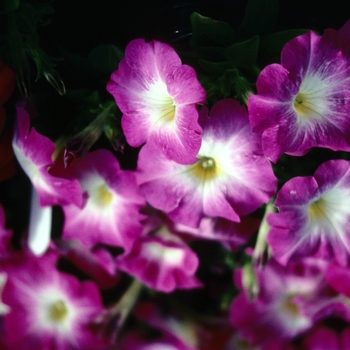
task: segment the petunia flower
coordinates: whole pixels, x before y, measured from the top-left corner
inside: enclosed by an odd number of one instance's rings
[[[322,36],[317,35],[311,31],[295,38],[285,45],[281,54],[281,64],[272,64],[264,68],[257,80],[257,95],[250,95],[248,103],[249,116],[253,131],[261,135],[264,152],[275,163],[283,153],[298,156],[304,155],[311,147],[322,147],[334,150],[350,151],[350,120],[348,116],[350,112],[350,92],[348,88],[350,81],[350,52],[346,47],[343,30],[337,32],[332,29],[327,29]]]
[[[84,245],[91,247],[99,243],[104,244],[122,247],[125,249],[129,249],[137,237],[141,235],[142,231],[142,227],[140,220],[144,217],[138,212],[145,205],[145,200],[141,195],[137,186],[134,172],[121,170],[118,161],[110,151],[102,149],[89,153],[79,162],[67,170],[72,178],[78,179],[84,192],[85,200],[83,208],[79,208],[72,204],[63,206],[65,218],[63,232],[64,239],[77,239]]]
[[[255,272],[259,286],[259,293],[255,299],[250,299],[246,292],[242,291],[233,301],[230,308],[230,317],[232,325],[237,329],[239,335],[254,345],[258,345],[262,347],[273,339],[277,342],[282,341],[288,341],[310,329],[320,319],[328,315],[326,309],[332,292],[324,278],[324,274],[327,267],[327,262],[320,259],[313,259],[309,258],[295,263],[293,262],[284,267],[271,258],[263,270],[256,268]],[[236,284],[240,289],[243,283],[241,271],[236,271]]]
[[[212,108],[209,117],[207,108],[202,108],[200,120],[203,131],[203,140],[201,148],[198,154],[198,160],[190,165],[182,165],[168,159],[152,145],[146,144],[139,153],[137,173],[137,180],[146,199],[152,206],[167,213],[170,219],[177,223],[193,227],[198,227],[201,219],[207,216],[224,218],[239,223],[241,215],[249,214],[255,210],[263,203],[267,203],[274,193],[276,186],[276,179],[272,171],[271,164],[262,152],[258,137],[251,132],[246,109],[233,99],[226,99],[216,103]]]
[[[106,88],[114,97],[118,106],[123,113],[122,126],[127,142],[134,147],[140,146],[146,142],[154,144],[170,159],[182,164],[189,164],[194,160],[200,148],[201,142],[201,129],[198,123],[198,112],[195,104],[204,103],[205,97],[205,91],[196,78],[196,73],[192,67],[181,64],[181,60],[173,49],[169,45],[156,41],[146,42],[142,39],[137,39],[130,42],[126,47],[125,56],[120,62],[118,70],[111,75],[111,79]]]
[[[339,264],[346,265],[350,262],[350,231],[349,227],[350,219],[350,162],[343,160],[331,160],[320,165],[313,176],[301,177],[294,178],[285,183],[278,194],[274,205],[278,208],[279,213],[270,213],[267,217],[267,222],[271,227],[267,235],[267,240],[272,250],[272,254],[281,264],[286,264],[289,260],[304,256],[313,256],[328,259],[335,259]]]
[[[64,205],[72,203],[77,206],[82,206],[82,192],[78,181],[75,179],[70,180],[65,178],[54,176],[49,173],[50,167],[53,167],[52,155],[55,149],[54,143],[46,137],[38,133],[34,128],[30,128],[30,119],[26,110],[21,106],[17,106],[17,124],[12,144],[16,158],[24,171],[28,176],[38,195],[40,206]]]
[[[57,271],[56,265],[58,256],[52,251],[39,258],[29,255],[24,255],[19,259],[4,266],[8,278],[3,291],[3,299],[5,304],[9,306],[10,310],[3,318],[2,349],[18,350],[23,349],[33,350],[40,349],[67,350],[90,349],[104,349],[105,342],[95,335],[90,326],[93,321],[103,310],[99,293],[95,284],[91,281],[79,282],[76,277]]]
[[[160,291],[169,293],[177,289],[191,289],[201,286],[201,284],[194,275],[199,265],[199,261],[197,256],[181,239],[170,232],[166,226],[162,226],[154,234],[138,238],[130,251],[117,257],[117,268],[135,277],[150,288]]]

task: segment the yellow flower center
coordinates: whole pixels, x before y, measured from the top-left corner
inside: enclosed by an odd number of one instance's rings
[[[298,316],[300,313],[298,305],[291,299],[295,296],[291,296],[286,298],[283,304],[283,310],[287,313],[292,316]]]
[[[112,200],[113,196],[105,184],[102,184],[104,185],[100,185],[97,189],[94,198],[96,202],[99,206],[106,206],[110,204]]]
[[[319,199],[310,204],[309,209],[309,214],[311,219],[315,219],[316,220],[321,218],[325,216],[326,214],[326,210],[325,205],[326,207],[326,201],[322,198]]]
[[[169,95],[168,95],[163,99],[164,103],[162,107],[161,116],[162,121],[168,122],[172,122],[175,118],[176,107],[174,103],[173,98]]]
[[[212,180],[213,178],[217,177],[219,168],[218,170],[214,159],[210,157],[205,157],[204,155],[199,161],[193,165],[190,169],[193,175],[199,179],[204,182],[205,181]]]
[[[311,102],[307,97],[307,95],[300,92],[296,97],[294,101],[294,107],[297,113],[300,117],[307,117],[313,109],[312,107],[313,107]]]
[[[64,302],[60,300],[59,300],[55,302],[50,306],[48,314],[50,320],[57,323],[60,322],[62,322],[67,315],[68,314],[68,310]]]

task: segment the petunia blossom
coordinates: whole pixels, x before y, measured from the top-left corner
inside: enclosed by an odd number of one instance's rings
[[[117,257],[117,267],[121,270],[137,278],[150,288],[164,292],[171,292],[177,289],[191,289],[201,286],[201,284],[194,275],[198,267],[199,263],[197,255],[178,237],[170,233],[166,226],[162,226],[155,234],[141,237],[135,241],[131,251]]]
[[[269,261],[263,270],[258,268],[254,270],[259,288],[259,292],[256,298],[252,300],[244,290],[233,300],[230,310],[230,317],[232,324],[237,330],[239,335],[254,345],[258,344],[265,349],[264,345],[273,339],[277,342],[290,340],[310,329],[320,319],[329,315],[328,305],[332,291],[324,279],[324,274],[327,267],[327,262],[321,259],[308,258],[296,263],[292,262],[285,267],[279,264],[273,259]],[[241,289],[243,282],[243,274],[238,269],[235,273],[236,283]]]
[[[101,299],[96,285],[90,281],[81,282],[75,277],[58,271],[56,265],[58,256],[52,251],[39,258],[24,254],[18,259],[3,266],[8,278],[3,291],[3,301],[11,309],[3,318],[2,341],[1,348],[15,350],[26,349],[30,350],[43,349],[71,350],[86,349],[104,349],[106,343],[93,332],[90,325],[103,310]]]
[[[263,69],[257,80],[257,95],[250,95],[248,103],[249,115],[253,131],[261,135],[264,152],[275,163],[283,153],[298,156],[304,155],[311,147],[322,147],[334,150],[350,151],[350,120],[348,116],[350,112],[350,92],[348,88],[350,81],[350,52],[347,47],[348,43],[344,38],[344,29],[338,32],[332,29],[327,29],[322,36],[309,32],[297,37],[286,44],[281,52],[281,64],[271,64]]]
[[[168,158],[183,164],[188,164],[195,159],[201,144],[201,128],[198,123],[198,113],[196,104],[204,103],[205,97],[205,91],[197,80],[195,71],[192,67],[181,64],[181,60],[173,49],[169,45],[156,41],[146,42],[142,39],[137,39],[130,42],[126,47],[125,56],[120,62],[118,70],[111,75],[111,79],[106,88],[114,97],[118,106],[123,113],[122,126],[127,142],[135,148],[146,142],[154,143]]]
[[[72,203],[77,206],[82,206],[82,192],[79,183],[76,179],[69,179],[54,176],[49,173],[50,167],[53,167],[52,155],[55,149],[55,145],[51,140],[37,132],[34,128],[30,128],[30,119],[28,114],[24,107],[17,105],[17,124],[12,144],[16,158],[24,171],[27,175],[32,183],[38,195],[40,206],[46,206],[70,204]]]
[[[203,131],[203,140],[201,148],[198,154],[198,160],[190,165],[182,165],[168,159],[153,146],[148,144],[141,149],[138,161],[137,178],[140,188],[146,199],[152,206],[165,212],[174,222],[193,227],[198,227],[201,219],[207,216],[224,218],[239,223],[241,215],[249,214],[258,208],[261,204],[269,201],[275,191],[276,181],[270,162],[262,152],[258,137],[251,132],[246,109],[233,99],[226,99],[218,102],[213,106],[209,116],[207,108],[203,108],[201,112],[200,121]]]
[[[334,259],[344,266],[350,262],[350,231],[349,227],[350,221],[350,162],[343,160],[331,160],[320,165],[313,176],[297,177],[290,180],[282,187],[278,194],[274,205],[278,208],[279,213],[270,213],[267,218],[267,222],[271,227],[267,236],[267,240],[272,250],[272,254],[280,263],[285,264],[291,259],[309,255],[330,259]]]
[[[84,192],[85,200],[83,208],[79,208],[72,204],[63,206],[65,218],[63,233],[63,237],[67,239],[76,239],[86,246],[91,247],[99,243],[122,247],[125,249],[129,249],[137,237],[141,235],[142,231],[142,226],[140,221],[143,217],[139,212],[146,202],[139,192],[136,182],[134,172],[121,170],[118,161],[110,151],[103,149],[88,153],[83,159],[72,167],[68,169],[69,176],[78,179]]]

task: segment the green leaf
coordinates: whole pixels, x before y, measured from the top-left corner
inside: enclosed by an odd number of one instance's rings
[[[200,66],[208,72],[214,76],[219,76],[223,74],[227,69],[232,68],[232,64],[231,64],[228,62],[212,62],[200,59],[199,62]]]
[[[257,58],[259,47],[259,36],[255,36],[248,40],[234,44],[229,47],[225,49],[225,55],[228,60],[236,65],[241,67],[248,68],[252,67],[255,63]]]
[[[92,50],[88,56],[88,60],[89,64],[97,70],[101,72],[109,74],[117,69],[120,61],[124,57],[124,52],[117,47],[113,45],[101,45],[96,47]]]
[[[196,12],[193,12],[191,16],[192,29],[193,33],[190,43],[193,48],[196,48],[202,46],[227,46],[233,44],[235,37],[235,33],[232,27],[228,23],[221,21],[217,21],[212,19],[208,17],[203,16]]]
[[[255,35],[263,35],[271,31],[273,28],[277,19],[279,11],[279,4],[278,0],[249,0],[242,23],[239,28],[237,34],[240,39],[246,39],[250,38]]]
[[[194,51],[197,55],[197,57],[205,60],[214,61],[218,62],[223,61],[226,59],[225,54],[225,49],[221,47],[198,47],[194,49]]]
[[[280,54],[282,49],[287,42],[300,35],[304,34],[309,30],[305,29],[293,29],[274,33],[264,38],[261,43],[261,48],[260,46],[261,51],[267,53],[271,56],[275,56],[275,60],[279,61]]]
[[[9,12],[14,11],[19,7],[20,1],[18,0],[4,0],[3,6],[2,6],[6,12]]]

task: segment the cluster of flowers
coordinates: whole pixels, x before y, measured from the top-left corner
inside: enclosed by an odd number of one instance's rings
[[[350,347],[350,327],[345,326],[340,330],[326,328],[324,320],[332,316],[350,322],[350,233],[348,229],[350,218],[350,163],[345,160],[331,160],[320,165],[313,176],[292,178],[279,189],[272,165],[284,154],[302,157],[313,147],[329,148],[335,151],[350,151],[350,92],[348,86],[350,78],[350,21],[338,31],[329,29],[320,37],[311,31],[290,41],[283,49],[280,64],[269,65],[261,73],[257,82],[257,94],[249,96],[247,108],[234,99],[224,99],[216,102],[209,110],[205,104],[206,93],[198,81],[194,69],[181,63],[180,58],[169,45],[156,41],[133,40],[127,47],[118,69],[112,75],[107,87],[122,112],[122,129],[128,143],[135,148],[141,146],[136,171],[122,170],[112,151],[101,149],[89,153],[80,161],[65,168],[62,154],[54,157],[54,142],[30,127],[30,117],[25,102],[17,102],[17,118],[12,144],[16,159],[32,183],[30,222],[26,242],[20,252],[11,247],[11,230],[6,228],[4,212],[0,211],[0,253],[2,296],[2,315],[1,346],[5,349],[93,349],[114,348],[101,334],[97,326],[108,313],[101,300],[100,290],[117,284],[122,273],[127,273],[149,288],[162,292],[202,287],[196,275],[199,259],[188,243],[195,239],[216,240],[232,251],[246,243],[259,228],[258,242],[268,242],[271,256],[264,269],[249,264],[234,272],[234,283],[241,291],[231,304],[229,321],[233,330],[224,348],[295,349],[291,341],[302,343],[307,349],[346,349]],[[202,344],[198,334],[184,337],[179,325],[166,318],[151,305],[140,305],[135,315],[160,331],[161,337],[144,340],[141,333],[130,330],[118,345],[118,349],[219,349],[218,345]],[[62,237],[54,241],[50,238],[52,209],[55,204],[61,206],[64,213]],[[77,277],[57,269],[59,257],[65,257],[93,280],[79,281]],[[262,222],[249,215],[269,202]],[[109,247],[121,247],[124,252],[114,257]],[[272,203],[279,211],[272,211]]]

